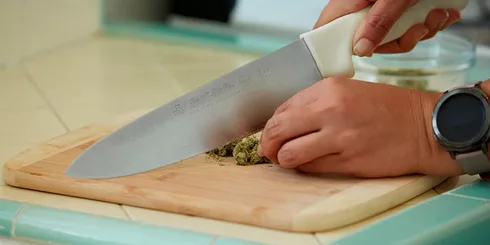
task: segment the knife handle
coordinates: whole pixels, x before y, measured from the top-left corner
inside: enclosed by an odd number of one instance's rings
[[[301,34],[300,37],[304,40],[316,62],[318,68],[324,78],[332,76],[338,76],[353,77],[355,72],[352,59],[353,53],[353,37],[358,27],[372,6],[369,6],[361,11],[343,16],[314,30]],[[429,12],[435,9],[445,9],[452,8],[462,10],[468,4],[469,0],[421,0],[405,12],[394,25],[383,41],[382,44],[395,40],[402,36],[406,31],[414,25],[424,23]]]

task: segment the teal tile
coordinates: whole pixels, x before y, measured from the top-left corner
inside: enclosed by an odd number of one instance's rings
[[[441,230],[451,233],[452,224],[458,224],[460,229],[464,230],[468,226],[472,225],[472,222],[460,222],[476,212],[486,213],[482,211],[487,211],[486,216],[490,215],[490,203],[482,200],[473,199],[449,195],[440,195],[423,202],[398,213],[392,215],[372,224],[333,243],[337,245],[372,244],[422,244],[420,240],[414,243],[411,242],[423,237],[430,238],[432,234],[441,234]]]
[[[446,225],[432,232],[413,240],[411,244],[422,245],[464,245],[468,244],[475,245],[486,245],[490,244],[490,234],[489,230],[490,224],[490,205],[485,205],[484,208],[480,208],[463,217],[456,222]]]
[[[214,245],[263,245],[262,243],[258,243],[244,240],[231,238],[225,237],[219,237],[211,244]]]
[[[167,42],[173,42],[212,47],[225,50],[263,54],[269,53],[287,45],[296,39],[268,35],[254,34],[243,32],[238,33],[226,31],[210,30],[204,31],[198,28],[187,27],[176,25],[137,23],[123,23],[104,23],[103,28],[105,33],[114,36],[124,36],[128,35],[157,40],[164,40]]]
[[[210,245],[215,235],[213,235],[159,226],[146,225],[134,222],[105,217],[96,216],[87,214],[38,206],[26,206],[17,221],[15,232],[16,237],[28,238],[41,241],[49,241],[57,244],[84,245],[138,245],[145,244],[172,245],[176,244],[183,245]]]
[[[472,197],[490,199],[490,182],[480,180],[474,182],[470,184],[465,185],[451,191],[449,192],[455,194]]]
[[[1,199],[0,200],[0,236],[9,237],[10,237],[12,228],[12,222],[14,218],[17,214],[18,212],[21,208],[23,204],[19,202]]]

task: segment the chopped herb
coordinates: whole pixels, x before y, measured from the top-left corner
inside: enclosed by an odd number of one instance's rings
[[[257,151],[259,140],[256,135],[252,135],[236,141],[231,142],[223,146],[206,153],[210,156],[218,160],[222,157],[233,157],[235,161],[238,165],[252,165],[264,163],[270,163],[269,159],[262,157],[258,155]]]

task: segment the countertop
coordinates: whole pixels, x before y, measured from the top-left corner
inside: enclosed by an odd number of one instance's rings
[[[250,54],[202,47],[188,46],[143,39],[99,35],[84,39],[36,56],[0,71],[0,163],[4,163],[7,159],[28,147],[90,123],[111,118],[117,115],[143,108],[154,108],[214,78],[258,57]],[[0,199],[11,200],[23,203],[39,205],[101,216],[184,229],[265,244],[279,244],[283,245],[296,244],[325,244],[392,213],[403,210],[429,198],[435,197],[459,186],[473,182],[477,177],[464,176],[450,179],[439,186],[408,202],[381,215],[352,226],[329,232],[314,234],[296,234],[210,220],[131,207],[14,188],[0,181]],[[222,244],[243,244],[244,243],[223,243]]]

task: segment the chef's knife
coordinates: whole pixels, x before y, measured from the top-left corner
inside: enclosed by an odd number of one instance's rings
[[[371,7],[358,12],[341,17],[321,27],[301,35],[300,39],[266,56],[247,64],[204,85],[156,109],[115,131],[90,147],[73,162],[66,172],[67,175],[85,178],[110,178],[130,175],[144,172],[168,165],[201,154],[235,140],[248,136],[261,130],[276,108],[296,93],[327,77],[334,76],[352,77],[354,73],[352,58],[353,35],[361,21]],[[395,24],[383,43],[397,39],[413,25],[424,22],[427,15],[431,10],[438,8],[450,8],[463,9],[469,0],[420,0],[417,4],[410,8]]]

